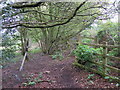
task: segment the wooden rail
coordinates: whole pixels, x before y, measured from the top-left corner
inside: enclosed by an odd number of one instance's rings
[[[110,69],[112,69],[112,70],[117,72],[120,73],[120,69],[107,65],[104,65],[100,63],[92,61],[90,61],[90,62],[95,64],[99,66],[104,66]]]
[[[82,43],[83,45],[94,46],[100,47],[111,48],[120,48],[120,45],[115,45],[117,46],[112,45],[108,45],[98,44],[92,44]],[[105,57],[114,59],[119,60],[120,60],[120,58],[118,57],[106,55],[108,53],[104,54],[100,54],[96,53],[94,54]]]
[[[94,44],[82,43],[83,45],[94,46],[101,47],[114,48],[120,48],[120,45],[115,45],[117,46],[112,45],[108,45],[100,44]]]
[[[104,48],[103,53],[103,54],[94,53],[95,55],[102,56],[104,58],[102,62],[102,63],[92,61],[88,61],[98,66],[104,67],[103,68],[103,72],[101,72],[92,68],[89,68],[83,65],[78,63],[79,62],[75,62],[74,65],[81,67],[94,72],[101,75],[101,76],[105,76],[103,77],[108,76],[110,80],[111,79],[116,81],[119,82],[120,82],[120,79],[118,77],[114,77],[107,74],[107,68],[108,68],[113,71],[117,71],[115,72],[120,73],[120,69],[109,65],[107,65],[108,58],[110,58],[116,60],[120,60],[120,57],[111,56],[107,55],[108,51],[108,48],[120,48],[120,45],[108,45],[106,41],[105,43],[107,44],[103,45],[105,44],[98,44],[88,43],[90,44],[86,43],[79,43],[78,41],[78,44],[88,45],[88,46],[103,47]],[[92,39],[91,37],[90,39]]]
[[[103,77],[104,77],[108,76],[110,80],[111,79],[114,80],[114,81],[119,83],[120,81],[120,79],[119,79],[116,77],[111,76],[107,74],[100,72],[99,71],[92,68],[89,68],[83,65],[76,62],[75,62],[72,64],[81,68],[83,68],[87,70],[91,71],[100,75]]]
[[[117,60],[120,60],[120,58],[119,57],[111,56],[108,55],[95,53],[97,55],[109,58]]]

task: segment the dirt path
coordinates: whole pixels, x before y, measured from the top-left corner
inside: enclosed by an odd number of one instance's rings
[[[16,63],[17,64],[12,64],[8,67],[4,69],[3,70],[3,87],[6,88],[23,88],[22,83],[26,82],[25,76],[26,77],[28,77],[28,75],[33,74],[33,77],[35,77],[40,73],[42,73],[42,80],[50,80],[53,82],[46,82],[36,83],[36,84],[31,86],[27,86],[27,87],[36,88],[116,88],[115,83],[111,83],[107,82],[98,75],[95,75],[91,80],[87,78],[89,74],[93,74],[90,72],[88,72],[84,70],[74,67],[72,64],[73,63],[75,59],[74,57],[70,57],[66,59],[61,61],[59,60],[52,60],[52,58],[51,57],[47,55],[43,56],[39,54],[36,54],[31,56],[31,60],[30,61],[25,63],[24,68],[22,72],[18,72],[19,66],[20,68],[21,61]]]

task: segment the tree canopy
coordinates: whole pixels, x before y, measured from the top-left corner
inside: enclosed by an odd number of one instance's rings
[[[54,52],[60,48],[63,43],[65,47],[68,41],[72,38],[79,34],[79,33],[87,28],[89,28],[91,24],[93,24],[95,20],[104,20],[108,19],[112,17],[111,15],[116,12],[116,2],[112,3],[100,1],[96,2],[89,2],[88,0],[84,0],[80,2],[35,2],[23,2],[9,3],[1,10],[3,10],[2,14],[3,18],[3,22],[2,27],[4,29],[12,28],[16,28],[20,34],[21,37],[22,51],[26,50],[25,48],[28,41],[28,38],[31,38],[38,42],[39,46],[42,47],[42,51],[45,53],[50,54]],[[23,54],[24,55],[25,51]]]
[[[11,7],[13,9],[18,10],[18,12],[14,12],[14,14],[10,15],[13,17],[17,15],[20,15],[28,17],[30,16],[29,21],[24,22],[23,20],[17,21],[9,22],[6,24],[3,23],[3,28],[11,28],[19,26],[23,26],[29,28],[47,28],[62,25],[66,24],[72,21],[72,19],[74,20],[75,18],[79,16],[79,17],[94,17],[94,19],[103,19],[108,18],[107,15],[108,17],[110,13],[108,13],[110,6],[109,8],[106,6],[110,5],[109,3],[105,2],[88,2],[88,0],[84,0],[83,2],[53,2],[55,3],[47,2],[33,2],[29,3],[25,2],[15,3],[8,5],[5,9]],[[33,21],[31,17],[34,17],[35,14],[38,15],[42,15],[46,17],[51,17],[55,19],[51,20],[47,18],[46,20],[37,21],[35,20]],[[59,14],[57,15],[56,16],[48,12],[49,7],[55,8],[59,8]],[[83,18],[84,19],[80,21],[82,22],[86,22],[88,21]],[[51,7],[49,3],[53,4],[51,5]],[[39,10],[37,9],[43,9],[41,10],[37,11]],[[34,14],[34,15],[30,15],[30,14]],[[4,8],[2,9],[4,10]]]

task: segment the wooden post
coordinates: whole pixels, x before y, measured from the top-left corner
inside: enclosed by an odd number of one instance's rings
[[[104,57],[103,62],[103,73],[106,74],[107,74],[106,68],[107,62],[107,57]],[[109,48],[105,47],[104,52],[104,53],[102,54],[107,55],[108,49]],[[106,47],[108,45],[107,41],[106,43]]]
[[[28,52],[26,52],[22,61],[22,63],[19,70],[20,72],[23,68],[23,66],[26,59],[27,53]]]
[[[110,77],[108,78],[111,79],[119,83],[120,81],[120,79],[109,75],[108,74],[104,74],[104,73],[96,70],[92,68],[89,68],[83,65],[76,62],[75,62],[72,64],[81,68],[83,68],[87,70],[91,71],[100,75],[104,77],[106,76]]]

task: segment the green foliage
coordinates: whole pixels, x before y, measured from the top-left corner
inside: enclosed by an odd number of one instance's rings
[[[119,24],[118,26],[119,23],[115,23],[108,20],[106,23],[103,23],[99,24],[97,28],[98,28],[97,32],[98,30],[97,37],[98,38],[99,42],[102,42],[104,38],[105,40],[106,38],[107,42],[109,42],[111,44],[118,44],[119,42],[118,36],[119,38],[118,34],[119,32],[118,28]],[[107,35],[106,33],[107,31]]]
[[[16,53],[15,55],[16,51],[20,50],[19,45],[20,47],[20,43],[19,38],[20,38],[18,34],[19,34],[16,30],[12,29],[10,29],[4,30],[3,28],[2,35],[2,43],[0,45],[0,55],[1,57],[0,64],[4,65],[5,64],[9,62],[13,61],[14,57],[15,59]]]
[[[92,40],[88,39],[83,39],[82,42],[85,43],[91,43]]]
[[[27,79],[27,82],[21,84],[24,86],[28,86],[35,85],[37,83],[33,80],[34,74],[32,73],[30,74],[29,75],[26,79]],[[25,76],[25,75],[24,74],[24,76]]]
[[[103,67],[101,66],[97,66],[97,70],[101,72],[103,72]]]
[[[52,59],[59,59],[61,60],[65,57],[61,54],[63,53],[57,52],[53,55],[51,55],[52,57]]]
[[[78,63],[88,66],[91,66],[93,64],[89,61],[92,61],[96,58],[95,53],[101,53],[102,49],[103,48],[97,48],[97,49],[89,47],[90,46],[84,45],[78,45],[77,49],[74,51],[74,55],[75,53],[76,58],[78,61]]]
[[[36,77],[34,73],[29,74],[26,78],[27,81],[22,83],[23,86],[30,86],[34,85],[38,83],[45,82],[53,82],[50,80],[42,80],[43,74],[41,71],[40,74],[39,72],[37,76]],[[22,75],[24,77],[27,75],[24,75],[26,74]]]
[[[33,85],[37,84],[33,81],[34,82],[29,82],[28,85]]]
[[[5,33],[5,34],[2,39],[2,47],[3,47],[1,51],[2,53],[1,52],[2,59],[0,63],[3,64],[7,62],[8,62],[15,57],[15,55],[16,47],[12,45],[15,45],[15,42],[8,36],[9,35]]]
[[[34,77],[34,73],[29,74],[27,78],[26,77],[27,81],[28,82],[22,83],[22,85],[26,86],[30,86],[35,85],[39,80],[40,82],[40,80],[43,76],[42,77],[42,73],[41,71],[37,77]],[[25,78],[25,75],[24,76]]]
[[[109,51],[108,55],[112,56],[116,56],[119,55],[118,48],[116,48],[112,49],[111,51]]]
[[[2,52],[2,60],[4,60],[3,63],[12,59],[15,57],[14,51],[11,49],[3,49]]]
[[[109,79],[110,77],[109,76],[105,76],[104,79]]]
[[[107,65],[114,66],[117,64],[115,62],[110,60],[111,61],[106,62],[109,64]]]
[[[89,74],[87,78],[88,79],[92,79],[94,76],[94,74]]]
[[[37,84],[33,81],[31,81],[27,83],[23,83],[24,86],[31,86]]]
[[[37,48],[30,50],[29,53],[33,53],[33,54],[41,52],[41,49],[40,48]]]
[[[43,77],[43,73],[41,72],[40,72],[38,77],[41,78]]]

